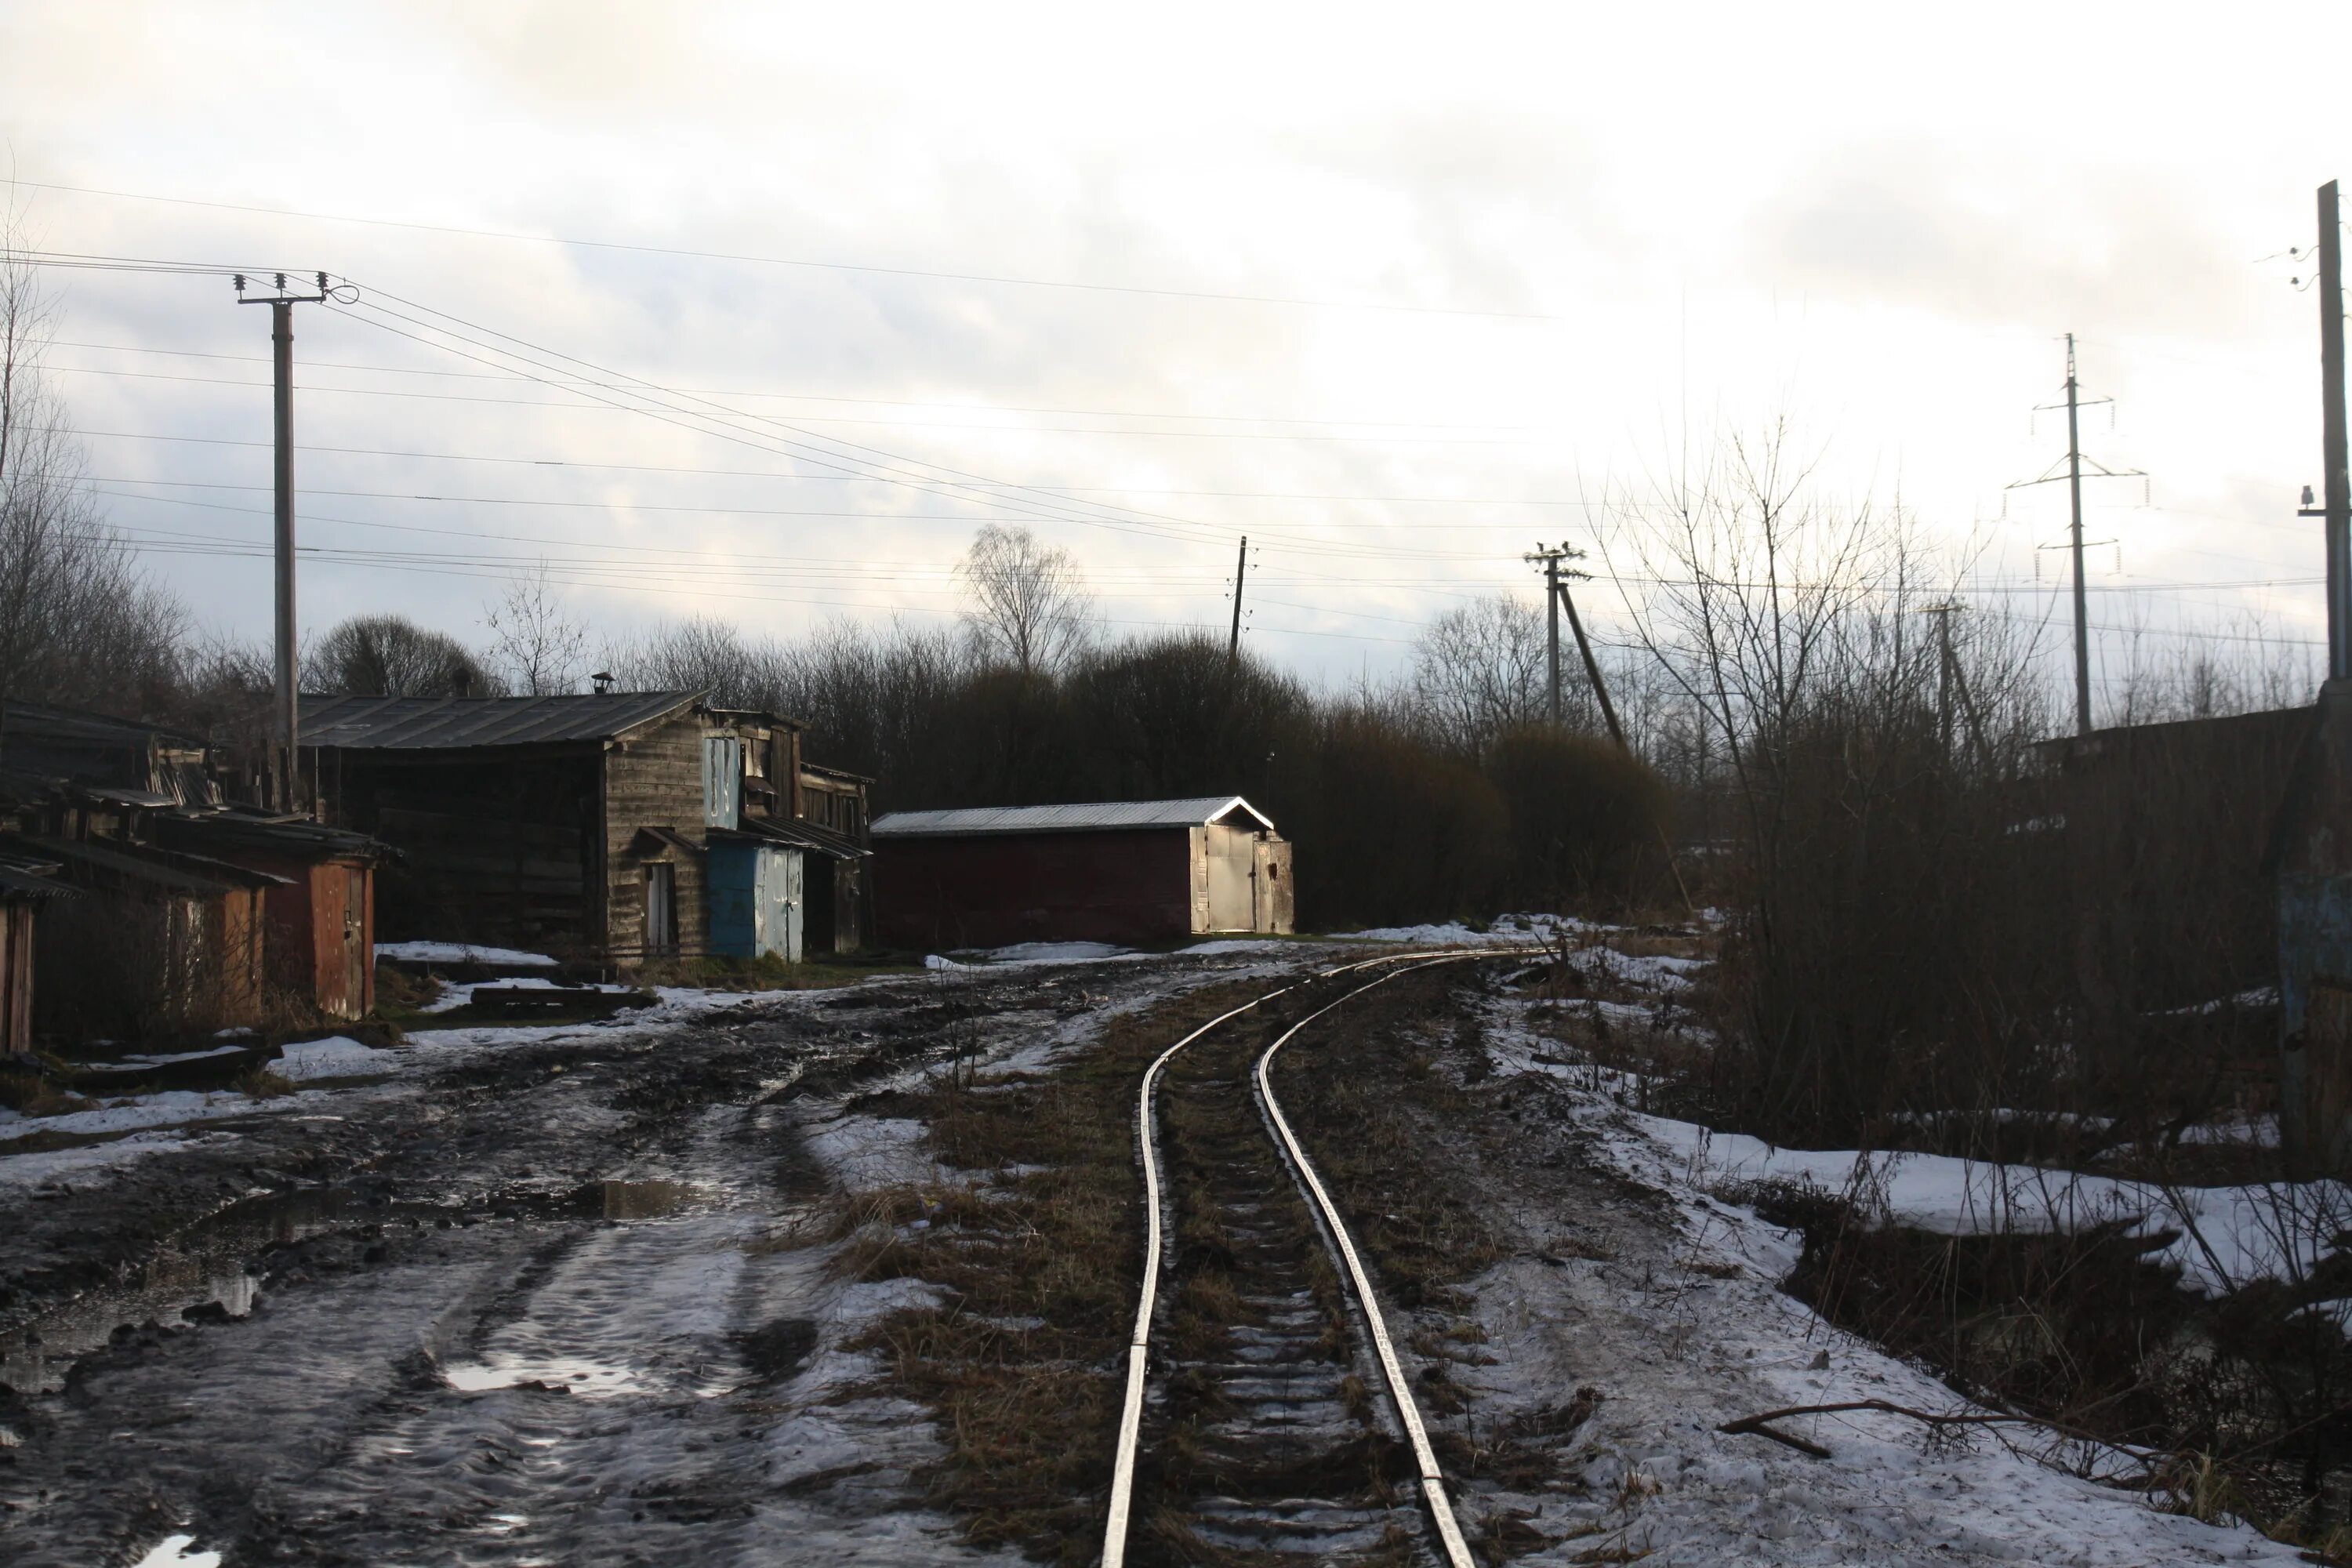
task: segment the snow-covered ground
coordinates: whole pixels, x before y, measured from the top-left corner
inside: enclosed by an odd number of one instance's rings
[[[375,943],[374,954],[378,959],[416,963],[472,963],[513,967],[556,967],[557,961],[551,956],[505,948],[428,941]]]
[[[1811,1181],[1836,1193],[1854,1172],[1857,1153],[1792,1152],[1623,1109],[1612,1075],[1558,1065],[1561,1044],[1526,1028],[1523,1002],[1496,1004],[1486,1041],[1496,1083],[1528,1085],[1576,1136],[1634,1184],[1667,1199],[1666,1226],[1640,1205],[1547,1201],[1544,1194],[1514,1190],[1499,1200],[1524,1248],[1478,1279],[1469,1290],[1489,1365],[1455,1368],[1486,1424],[1558,1406],[1581,1386],[1601,1396],[1575,1452],[1582,1489],[1475,1496],[1481,1512],[1518,1510],[1545,1534],[1573,1537],[1526,1563],[1641,1560],[1657,1564],[2013,1563],[2098,1565],[2299,1562],[2301,1554],[2245,1527],[2215,1527],[2157,1510],[2143,1497],[2067,1471],[2123,1474],[2135,1468],[2128,1455],[2058,1454],[2030,1427],[1936,1442],[1923,1425],[1895,1414],[1858,1412],[1791,1418],[1782,1427],[1831,1451],[1818,1460],[1757,1436],[1721,1434],[1720,1424],[1778,1407],[1874,1399],[1937,1414],[1970,1408],[1937,1378],[1833,1327],[1778,1288],[1795,1264],[1801,1238],[1715,1194],[1759,1178]],[[2118,1205],[2147,1205],[2149,1229],[2165,1224],[2161,1194],[2113,1182],[1908,1154],[1882,1171],[1889,1210],[1905,1221],[1953,1231],[1979,1227],[2011,1205],[2019,1219],[2039,1205],[2054,1223],[2105,1217]],[[2264,1267],[2264,1226],[2241,1208],[2246,1194],[2217,1191],[2189,1195],[2199,1225],[2230,1268]]]
[[[2306,1277],[2336,1236],[2352,1227],[2352,1189],[2336,1181],[2218,1187],[2164,1187],[2098,1175],[1922,1153],[1778,1149],[1749,1137],[1654,1117],[1631,1116],[1639,1139],[1618,1141],[1629,1167],[1655,1161],[1688,1184],[1714,1191],[1759,1180],[1806,1183],[1833,1194],[1861,1188],[1883,1194],[1888,1217],[1901,1224],[1943,1234],[2071,1231],[2121,1219],[2137,1235],[2172,1232],[2176,1237],[2149,1256],[2179,1265],[2186,1287],[2214,1293],[2254,1279]]]
[[[445,1068],[470,1054],[549,1040],[561,1034],[593,1030],[646,1036],[743,1005],[750,994],[669,986],[657,989],[656,1005],[623,1012],[612,1019],[564,1025],[507,1025],[415,1031],[397,1048],[379,1048],[342,1037],[285,1045],[282,1058],[264,1069],[297,1084],[330,1084],[257,1100],[236,1090],[178,1090],[101,1100],[93,1109],[36,1118],[0,1109],[0,1194],[91,1173],[193,1146],[199,1134],[207,1142],[236,1136],[208,1125],[256,1117],[354,1115],[369,1095],[388,1087],[395,1093],[420,1069]],[[8,1153],[9,1145],[43,1131],[94,1141],[81,1148]],[[445,992],[469,995],[471,986],[456,985]],[[454,1005],[446,993],[439,1005]]]

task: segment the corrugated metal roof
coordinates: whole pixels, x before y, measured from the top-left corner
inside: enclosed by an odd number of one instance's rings
[[[1237,809],[1268,830],[1274,824],[1238,795],[1172,800],[894,812],[874,820],[869,830],[874,837],[941,837],[1160,828],[1202,826],[1221,820]]]
[[[869,856],[872,852],[845,836],[804,819],[783,819],[744,816],[735,833],[740,837],[762,838],[819,852],[837,860],[853,860]],[[731,830],[711,829],[714,837]]]
[[[173,847],[256,850],[295,858],[354,858],[373,861],[401,858],[399,850],[366,835],[300,819],[227,810],[205,813],[182,812],[160,816],[150,822],[149,829]]]
[[[30,739],[84,745],[145,747],[152,739],[186,748],[203,747],[203,739],[163,725],[146,723],[84,710],[63,709],[13,700],[0,705],[0,726],[11,740]]]
[[[664,691],[505,698],[386,698],[305,696],[301,699],[300,740],[305,746],[353,750],[436,750],[606,741],[695,702],[700,692]]]

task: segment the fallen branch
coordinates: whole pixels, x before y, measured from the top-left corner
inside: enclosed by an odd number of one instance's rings
[[[2042,1418],[2013,1414],[1942,1414],[1927,1412],[1878,1399],[1862,1400],[1782,1407],[1722,1424],[1716,1430],[1727,1435],[1754,1435],[1766,1437],[1819,1458],[1832,1458],[1831,1451],[1822,1445],[1776,1429],[1769,1423],[1796,1416],[1871,1411],[1902,1416],[1936,1427],[2025,1425],[2042,1427],[2076,1440],[2095,1440]]]

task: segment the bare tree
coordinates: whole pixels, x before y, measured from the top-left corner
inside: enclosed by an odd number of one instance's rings
[[[431,631],[394,614],[352,616],[330,630],[306,658],[303,684],[308,689],[331,694],[391,697],[501,695],[502,685],[471,651],[447,635]]]
[[[1024,676],[1055,672],[1092,639],[1091,603],[1075,556],[1062,547],[1041,544],[1028,529],[984,524],[957,570],[972,604],[966,619],[991,654],[1011,664]]]
[[[732,625],[718,618],[698,616],[662,625],[635,639],[607,645],[600,661],[628,689],[702,692],[714,703],[725,708],[777,710],[783,707],[785,653],[773,643],[751,643]]]
[[[1460,755],[1477,757],[1504,731],[1541,719],[1547,711],[1547,637],[1544,612],[1510,595],[1498,595],[1450,609],[1428,626],[1416,645],[1412,679],[1412,696],[1440,742]]]
[[[142,581],[121,538],[105,525],[84,482],[83,454],[42,374],[39,351],[55,333],[58,314],[35,269],[16,255],[22,248],[14,212],[0,215],[0,695],[134,711],[151,710],[167,701],[185,622],[181,607]]]
[[[554,590],[549,563],[543,559],[530,575],[514,580],[501,597],[486,606],[484,620],[492,636],[489,655],[519,693],[534,696],[568,693],[577,689],[586,647],[587,628],[567,617],[561,596]]]

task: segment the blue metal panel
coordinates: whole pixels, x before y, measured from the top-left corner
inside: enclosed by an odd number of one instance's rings
[[[709,904],[709,949],[716,955],[746,958],[772,954],[793,963],[802,961],[802,851],[790,847],[740,839],[713,838],[706,863]]]
[[[758,953],[758,918],[755,890],[758,870],[758,846],[751,843],[714,838],[709,846],[706,862],[710,952],[720,956],[752,958]]]

